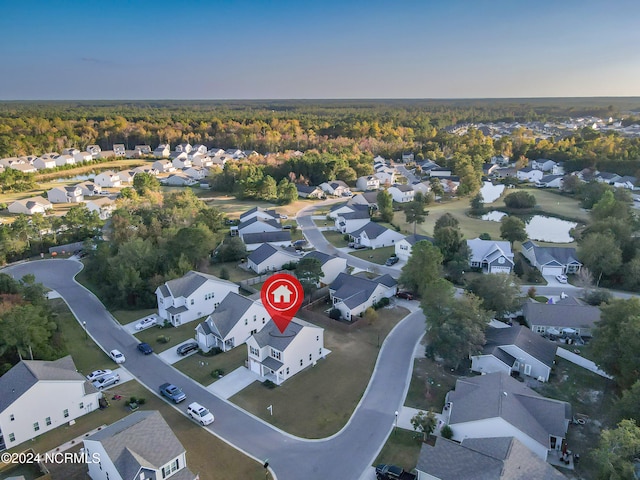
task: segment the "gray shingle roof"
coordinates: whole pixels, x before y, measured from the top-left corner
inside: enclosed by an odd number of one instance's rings
[[[368,222],[367,224],[351,233],[349,234],[353,237],[359,237],[364,231],[369,239],[374,239],[378,237],[384,233],[389,230],[389,229],[375,222]]]
[[[275,229],[279,230],[283,227],[274,219],[264,220],[258,217],[252,217],[242,222],[238,226],[238,230],[242,230],[247,227],[255,223],[259,223],[266,231]]]
[[[390,275],[383,275],[374,280],[370,280],[364,277],[352,276],[345,273],[340,273],[331,285],[330,290],[334,291],[333,296],[342,300],[349,308],[353,308],[361,304],[371,297],[378,284],[382,284],[388,287],[392,287],[398,284]]]
[[[71,356],[69,355],[54,361],[22,360],[0,378],[0,412],[2,412],[11,405],[21,396],[39,381],[83,381],[85,384],[85,393],[92,393],[96,391],[94,387],[89,383],[83,375],[77,372],[76,367]]]
[[[514,437],[481,438],[475,439],[464,439],[461,444],[439,437],[434,447],[424,444],[421,449],[417,466],[418,470],[443,480],[554,480],[567,478],[532,452],[523,444]]]
[[[531,355],[546,365],[552,367],[556,355],[557,345],[550,341],[533,332],[524,326],[519,325],[508,328],[488,328],[486,332],[486,343],[482,353],[487,354],[493,354],[503,346],[510,345],[514,345]]]
[[[467,378],[457,379],[455,390],[448,393],[448,399],[452,404],[450,412],[450,423],[455,431],[455,424],[500,417],[527,435],[543,445],[549,445],[549,435],[563,438],[566,432],[565,423],[570,406],[564,402],[543,397],[523,384],[502,372]]]
[[[316,259],[323,265],[329,261],[333,259],[338,257],[321,252],[316,250],[317,251],[312,251],[306,254],[303,258],[314,258]]]
[[[289,345],[294,339],[297,334],[302,330],[303,326],[295,321],[297,319],[293,319],[289,324],[284,332],[281,334],[278,328],[273,321],[269,321],[262,330],[252,336],[261,348],[267,346],[269,346],[283,353]]]
[[[165,283],[166,287],[171,295],[175,298],[183,297],[186,298],[197,290],[201,286],[209,280],[219,283],[231,285],[235,286],[235,284],[211,275],[200,272],[190,271],[182,277],[176,279],[170,280]],[[161,292],[165,297],[164,292],[161,288]]]
[[[274,371],[278,371],[284,364],[281,362],[272,357],[266,357],[261,363],[268,368]]]
[[[398,190],[402,192],[406,192],[413,191],[413,190],[412,186],[403,184],[396,184],[392,186],[398,189]]]
[[[599,308],[595,306],[585,305],[553,304],[526,302],[523,308],[523,314],[526,320],[529,325],[556,326],[567,328],[593,328],[600,319],[601,312]]]
[[[357,209],[354,211],[340,214],[345,220],[360,219],[366,219],[370,218],[370,215],[368,207],[362,204],[367,210],[361,209]],[[357,205],[352,205],[349,207],[356,206]]]
[[[263,232],[259,233],[250,233],[242,235],[243,242],[247,245],[252,244],[263,243],[276,242],[291,241],[291,235],[290,231],[284,230],[286,231]]]
[[[186,451],[158,411],[142,411],[133,413],[90,436],[88,440],[99,441],[114,464],[122,478],[133,479],[141,467],[156,470]]]
[[[404,240],[408,242],[411,245],[416,245],[414,244],[420,241],[427,241],[431,243],[434,243],[434,239],[431,237],[423,235],[415,234],[411,234],[413,235],[406,236]]]
[[[210,329],[219,333],[220,337],[224,339],[231,330],[241,319],[248,309],[254,304],[253,300],[238,294],[229,292],[215,310],[207,319],[204,323],[206,323],[213,328]]]
[[[539,264],[544,265],[551,263],[555,261],[561,265],[576,264],[582,265],[580,261],[577,258],[576,249],[571,247],[542,247],[534,245],[533,249],[536,260]]]
[[[267,214],[273,218],[275,219],[279,219],[279,215],[274,211],[276,210],[266,210],[262,208],[258,207],[254,207],[240,215],[240,217],[241,223],[244,218],[245,218],[254,213],[258,212],[262,212]]]
[[[279,250],[277,248],[267,243],[264,243],[250,254],[247,259],[253,262],[258,265],[267,259]]]

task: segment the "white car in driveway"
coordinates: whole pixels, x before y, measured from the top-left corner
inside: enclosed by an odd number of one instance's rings
[[[125,362],[125,357],[119,350],[115,349],[109,352],[109,355],[114,362],[118,364],[121,364]]]
[[[112,373],[112,370],[108,369],[101,369],[92,372],[88,375],[85,377],[91,382],[93,382],[106,375]]]
[[[142,320],[135,325],[135,330],[140,331],[158,324],[157,317],[154,315],[147,317]]]
[[[567,276],[563,274],[559,274],[561,275],[557,275],[555,278],[559,283],[566,284],[568,281]]]
[[[187,412],[190,417],[199,422],[203,426],[211,424],[214,420],[214,416],[210,412],[210,411],[203,406],[196,402],[192,402],[188,407]]]
[[[94,387],[100,390],[102,389],[118,383],[120,379],[119,375],[116,373],[111,373],[106,375],[105,375],[100,378],[92,383]]]

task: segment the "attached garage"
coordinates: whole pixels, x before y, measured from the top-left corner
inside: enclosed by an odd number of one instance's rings
[[[504,273],[508,274],[512,271],[510,266],[492,266],[490,272],[488,273],[496,274],[500,273]]]
[[[563,267],[561,266],[543,266],[542,269],[542,275],[547,276],[555,276],[563,274]]]

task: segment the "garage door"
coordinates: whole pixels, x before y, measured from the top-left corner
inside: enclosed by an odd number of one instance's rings
[[[542,274],[545,275],[550,275],[554,276],[558,275],[563,274],[563,269],[562,267],[554,266],[553,267],[549,266],[545,266],[544,268],[543,266]]]
[[[511,270],[510,267],[506,266],[493,266],[491,269],[491,273],[510,273]]]

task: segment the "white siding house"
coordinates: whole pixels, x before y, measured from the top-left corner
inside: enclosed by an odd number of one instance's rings
[[[411,185],[395,185],[390,187],[387,191],[392,197],[394,202],[401,203],[407,203],[413,201],[415,193],[415,191]]]
[[[106,196],[99,198],[85,201],[85,204],[90,212],[97,212],[101,220],[105,220],[111,217],[112,213],[116,208],[116,201]]]
[[[83,201],[84,197],[83,193],[81,188],[77,186],[67,186],[65,187],[56,187],[52,189],[47,192],[47,196],[48,200],[52,203],[78,203]]]
[[[247,259],[247,266],[252,270],[258,274],[262,274],[271,271],[277,271],[282,269],[283,265],[290,263],[297,263],[301,257],[294,252],[273,246],[269,243],[265,243],[251,252]]]
[[[82,374],[78,373],[71,356],[67,356],[55,361],[22,360],[0,378],[0,450],[9,449],[69,422],[98,408],[98,401],[102,396]]]
[[[196,327],[196,339],[200,347],[205,353],[214,348],[219,348],[223,351],[227,351],[245,343],[250,336],[262,330],[271,318],[261,302],[254,301],[236,293],[230,292],[222,301],[215,311]]]
[[[342,318],[351,321],[357,316],[376,303],[384,297],[390,298],[396,294],[397,290],[397,282],[389,275],[383,275],[373,280],[357,276],[351,276],[345,273],[340,273],[330,286],[330,296],[333,307],[340,310]]]
[[[434,242],[433,238],[427,236],[421,235],[410,235],[406,237],[395,242],[395,253],[398,258],[402,261],[407,261],[411,255],[413,246],[416,243],[420,241],[427,241],[431,243]]]
[[[510,243],[505,241],[498,241],[477,239],[467,240],[467,244],[471,252],[470,267],[481,269],[482,273],[509,273],[512,271],[514,264],[513,260],[514,256],[512,252]]]
[[[541,170],[539,170],[529,167],[525,167],[525,168],[518,170],[515,177],[519,180],[531,182],[537,182],[541,180],[545,173]]]
[[[374,249],[395,245],[395,242],[402,240],[405,236],[400,233],[387,228],[377,223],[370,221],[362,227],[349,233],[350,237],[353,239],[354,243]]]
[[[117,173],[113,171],[107,171],[103,172],[95,176],[94,183],[95,183],[104,188],[109,187],[116,188],[121,186],[121,179]]]
[[[93,480],[133,480],[162,479],[197,480],[198,476],[189,471],[186,464],[186,451],[158,411],[137,411],[83,439],[85,454],[90,458],[95,458],[100,461],[88,462],[88,475]]]
[[[168,320],[174,327],[192,321],[207,315],[213,311],[229,292],[238,293],[239,287],[234,283],[200,272],[191,271],[180,278],[171,280],[158,287],[155,292],[157,297],[158,311],[159,317],[164,320]]]
[[[35,213],[45,213],[53,208],[53,205],[46,199],[40,196],[37,196],[15,201],[8,206],[8,211],[11,213],[31,215]]]
[[[323,276],[320,279],[321,284],[327,285],[332,283],[337,277],[341,273],[345,272],[347,268],[347,260],[344,258],[331,255],[318,251],[313,251],[306,254],[304,258],[315,258],[321,263]]]
[[[294,317],[282,334],[273,322],[268,322],[266,326],[247,340],[249,370],[279,385],[294,375],[307,368],[315,365],[317,361],[325,357],[330,352],[324,348],[324,330]]]
[[[365,191],[378,190],[380,187],[380,180],[376,177],[372,175],[367,176],[363,176],[358,178],[356,182],[356,187],[360,190]]]

